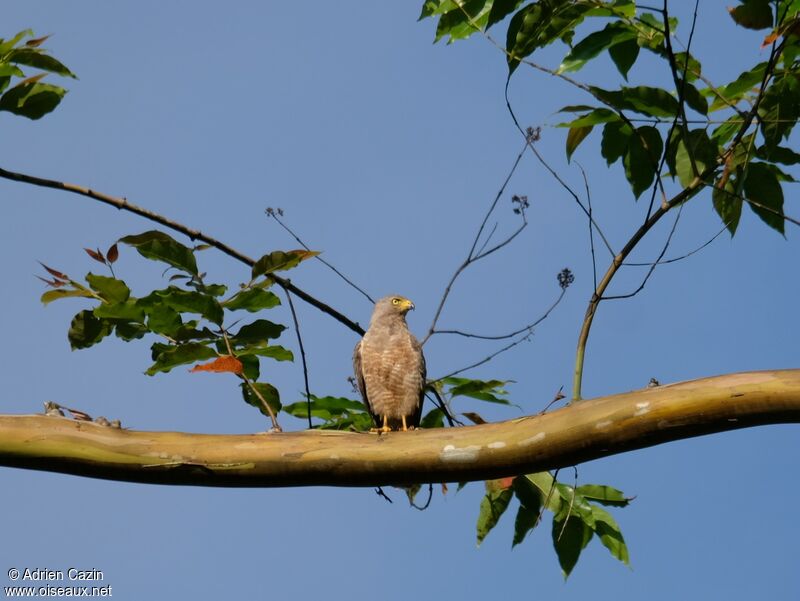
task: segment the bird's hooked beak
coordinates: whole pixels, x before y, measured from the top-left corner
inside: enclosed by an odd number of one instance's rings
[[[406,311],[414,310],[415,306],[413,302],[407,299],[403,299],[403,306]]]

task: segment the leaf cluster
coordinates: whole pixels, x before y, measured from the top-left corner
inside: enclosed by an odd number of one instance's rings
[[[650,189],[664,193],[663,176],[677,180],[684,190],[711,189],[711,203],[732,236],[736,232],[744,203],[771,228],[784,233],[784,186],[795,181],[783,168],[800,163],[800,155],[786,144],[800,115],[800,3],[792,1],[743,0],[728,13],[739,27],[765,32],[762,48],[770,47],[769,59],[747,68],[730,82],[712,84],[698,59],[690,53],[691,32],[685,50],[676,52],[678,21],[663,9],[637,5],[631,0],[540,0],[532,2],[497,0],[426,0],[420,18],[437,18],[436,41],[447,36],[451,42],[488,30],[508,17],[505,48],[509,77],[538,50],[560,41],[568,48],[558,68],[548,70],[583,89],[594,100],[592,104],[566,106],[560,110],[575,116],[559,126],[567,128],[566,153],[568,160],[594,129],[601,129],[601,154],[609,166],[619,162],[635,199]],[[576,83],[565,74],[578,71],[607,53],[623,81],[616,89]],[[626,85],[631,71],[644,52],[662,62],[671,86]],[[576,27],[584,23],[592,31],[575,41]]]
[[[269,275],[275,272],[292,268],[317,253],[310,251],[277,251],[264,255],[253,267],[250,280],[230,294],[226,285],[208,283],[198,266],[197,254],[203,247],[189,248],[162,231],[152,230],[140,234],[125,236],[103,253],[99,250],[85,249],[89,256],[109,269],[111,276],[90,273],[80,282],[57,270],[43,265],[52,279],[41,278],[51,287],[40,298],[46,304],[64,298],[84,298],[92,301],[94,307],[79,311],[71,321],[67,337],[73,349],[90,348],[112,335],[127,342],[153,335],[157,338],[150,346],[152,363],[144,372],[148,375],[167,372],[181,365],[194,365],[193,371],[229,372],[241,377],[243,399],[268,415],[265,401],[275,413],[282,408],[277,388],[266,382],[260,382],[260,360],[293,361],[292,351],[272,342],[280,337],[286,326],[262,317],[242,324],[245,315],[275,308],[281,304],[277,295],[269,289],[273,282]],[[113,272],[119,253],[118,244],[133,248],[144,258],[164,264],[171,275],[167,286],[153,290],[141,296],[134,296],[128,284]]]
[[[24,30],[7,40],[0,38],[0,111],[5,111],[34,120],[38,119],[55,109],[68,91],[60,86],[42,82],[43,78],[50,74],[73,78],[77,78],[67,67],[41,47],[49,36],[34,38],[32,30]],[[39,72],[32,74],[25,73],[30,68]]]
[[[485,485],[486,492],[481,502],[477,526],[477,539],[479,546],[510,506],[513,499],[518,501],[512,546],[518,545],[539,525],[546,510],[552,514],[551,534],[553,545],[565,578],[569,576],[576,564],[582,551],[594,537],[617,559],[628,566],[629,562],[628,549],[621,531],[616,521],[603,506],[624,507],[632,501],[620,491],[609,486],[591,484],[574,487],[560,482],[549,472],[538,473],[487,481]]]

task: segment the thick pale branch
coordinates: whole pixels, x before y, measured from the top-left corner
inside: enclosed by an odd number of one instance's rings
[[[242,435],[216,435],[122,430],[87,422],[40,415],[0,416],[0,465],[50,471],[123,481],[171,484],[236,487],[268,487],[310,485],[363,486],[486,479],[557,468],[670,441],[734,429],[775,423],[800,423],[800,370],[740,373],[645,389],[577,403],[551,413],[480,426],[376,434],[323,431]]]

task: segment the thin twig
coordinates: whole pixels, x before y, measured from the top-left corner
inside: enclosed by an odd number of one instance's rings
[[[547,318],[552,311],[562,300],[567,288],[562,288],[558,297],[545,312],[545,313],[533,322],[507,334],[497,335],[481,335],[452,329],[448,330],[435,330],[434,333],[439,334],[444,334],[459,335],[463,337],[480,339],[485,340],[500,340],[514,337],[524,332],[529,332]]]
[[[245,382],[251,391],[258,399],[262,406],[267,412],[272,422],[274,431],[283,432],[277,421],[276,415],[271,407],[254,385],[252,381],[243,372],[236,375]],[[222,328],[221,331],[229,356],[235,357],[226,329]]]
[[[657,263],[663,265],[679,261],[687,258],[702,250],[716,240],[722,233],[726,231],[730,222],[728,222],[710,239],[700,246],[691,251],[680,256],[664,260],[657,261]],[[654,262],[625,262],[620,266],[641,267],[650,267]]]
[[[431,502],[432,498],[432,483],[428,483],[428,498],[426,502],[423,506],[419,506],[415,504],[414,500],[409,501],[411,506],[420,511],[426,510],[429,506]]]
[[[421,342],[423,346],[434,333],[436,325],[455,282],[462,272],[473,263],[493,253],[508,244],[528,225],[523,208],[521,212],[523,223],[516,231],[503,241],[485,251],[485,243],[477,253],[475,252],[489,218],[494,211],[508,184],[523,157],[527,146],[527,143],[518,154],[509,172],[485,215],[471,246],[467,257],[455,271],[446,286],[435,313],[427,334]]]
[[[643,289],[668,249],[675,232],[683,210],[684,204],[680,204],[676,216],[667,238],[655,262],[650,267],[647,273],[640,284],[637,289],[630,293],[610,296],[601,296],[599,300],[614,300],[631,298],[639,293]]]
[[[308,374],[307,361],[300,329],[299,322],[290,292],[286,290],[286,294],[296,333],[300,352],[303,370],[305,391],[307,403],[307,416],[309,429],[313,428],[311,412],[311,398]]]
[[[131,203],[124,198],[111,196],[88,188],[56,180],[47,179],[10,171],[0,168],[0,177],[11,180],[47,188],[66,191],[91,198],[105,204],[133,213],[185,235],[192,240],[200,240],[240,262],[252,267],[255,260],[214,238],[154,212]],[[351,320],[341,313],[297,287],[288,280],[274,274],[270,274],[270,278],[284,289],[291,292],[309,304],[332,317],[359,335],[363,335],[365,331],[359,324]]]
[[[455,427],[456,425],[463,426],[463,422],[454,417],[453,418],[453,413],[445,399],[439,393],[434,386],[428,386],[426,393],[427,397],[429,393],[433,394],[434,398],[432,401],[443,413],[450,427]]]
[[[592,217],[593,209],[592,211],[591,193],[586,173],[581,164],[576,162],[577,165],[581,172],[583,179],[587,198],[588,212],[588,224],[590,244],[590,250],[592,259],[593,277],[593,282],[595,289],[597,285],[597,265],[594,242],[594,227]]]
[[[507,351],[523,342],[529,340],[533,333],[529,332],[523,336],[485,357],[479,361],[435,379],[433,382],[439,381],[456,375],[484,364],[490,361],[497,356]]]
[[[333,265],[317,254],[314,258],[324,264],[350,286],[367,298],[373,305],[376,301],[365,291],[346,276]],[[282,221],[275,210],[267,209],[266,214],[273,219],[286,231],[306,250],[311,250],[300,237]]]
[[[382,487],[377,487],[375,490],[376,494],[381,497],[387,501],[391,504],[393,503],[392,499],[383,491]]]
[[[554,398],[540,411],[538,415],[541,415],[547,412],[549,408],[559,401],[565,398],[565,396],[563,393],[563,384],[554,396]]]

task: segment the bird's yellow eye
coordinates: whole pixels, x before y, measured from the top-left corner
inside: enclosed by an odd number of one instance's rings
[[[401,300],[400,298],[394,298],[393,297],[392,302],[394,305],[400,304]]]

